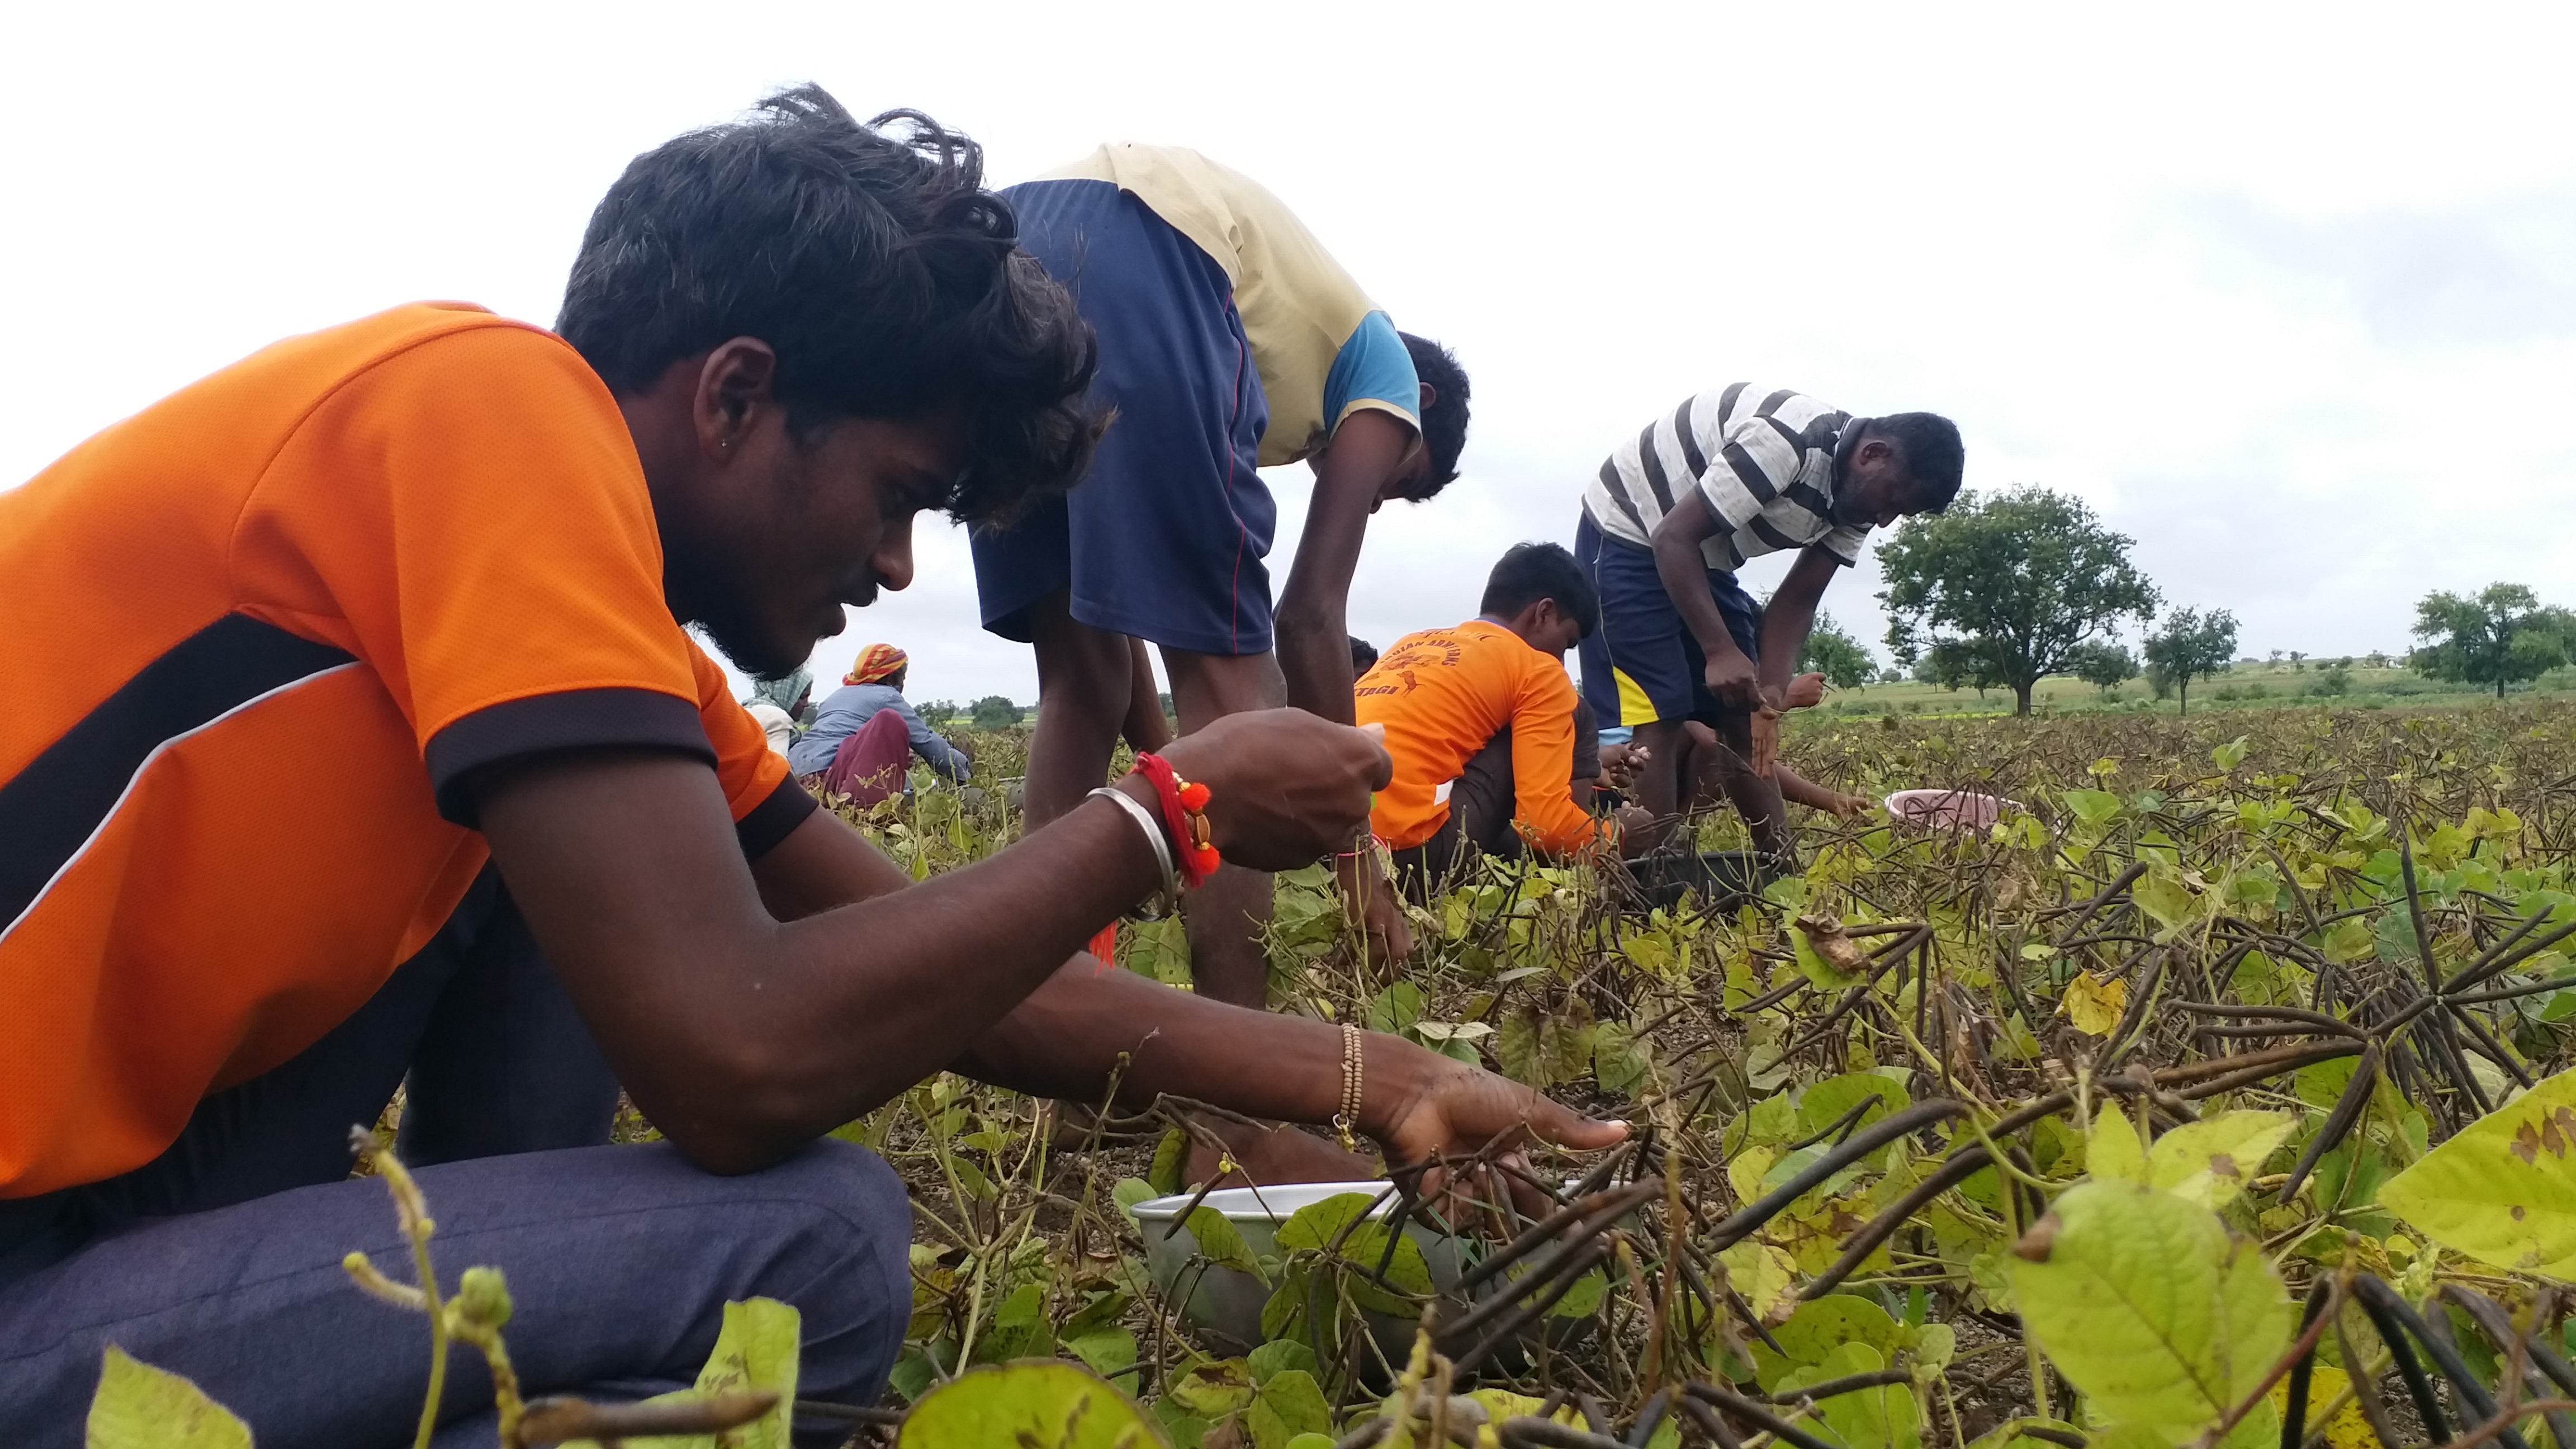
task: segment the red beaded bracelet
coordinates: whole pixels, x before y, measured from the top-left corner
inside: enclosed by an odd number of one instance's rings
[[[1211,797],[1206,785],[1183,780],[1166,760],[1154,753],[1139,753],[1132,772],[1144,776],[1154,788],[1175,845],[1176,867],[1184,887],[1196,888],[1221,864],[1221,857],[1213,845],[1204,811]]]

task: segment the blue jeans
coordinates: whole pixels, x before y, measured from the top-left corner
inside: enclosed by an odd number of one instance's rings
[[[429,1338],[424,1320],[361,1294],[339,1263],[354,1248],[399,1282],[415,1276],[383,1183],[347,1179],[349,1125],[375,1120],[397,1083],[409,1078],[403,1141],[438,1227],[432,1250],[446,1287],[468,1265],[501,1267],[517,1309],[504,1335],[525,1392],[623,1400],[688,1386],[713,1344],[725,1300],[761,1295],[796,1304],[803,1316],[802,1396],[870,1403],[880,1392],[910,1312],[908,1200],[893,1172],[865,1149],[826,1139],[768,1171],[725,1179],[698,1172],[667,1145],[605,1146],[616,1083],[496,880],[487,872],[443,930],[346,1023],[278,1070],[207,1099],[171,1150],[134,1174],[37,1198],[0,1202],[0,1443],[22,1449],[78,1446],[105,1344],[190,1378],[248,1422],[262,1449],[409,1444],[426,1389]],[[490,1383],[478,1353],[452,1353],[438,1444],[492,1444]]]

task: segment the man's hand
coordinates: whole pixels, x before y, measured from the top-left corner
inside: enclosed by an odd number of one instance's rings
[[[1369,960],[1374,964],[1398,964],[1410,957],[1414,944],[1410,925],[1390,883],[1373,853],[1363,851],[1338,855],[1334,869],[1347,917],[1364,930]]]
[[[1797,675],[1788,681],[1782,704],[1784,709],[1813,708],[1821,703],[1825,692],[1824,675],[1820,672],[1808,672]]]
[[[1752,712],[1763,705],[1755,663],[1738,648],[1729,647],[1707,654],[1704,670],[1704,681],[1709,692],[1731,712]]]
[[[1382,743],[1383,727],[1356,728],[1334,724],[1299,709],[1285,708],[1228,714],[1173,742],[1162,753],[1183,778],[1206,784],[1211,794],[1206,814],[1214,845],[1229,863],[1267,872],[1308,866],[1354,837],[1367,819],[1371,794],[1391,780],[1392,762]]]
[[[1536,1193],[1507,1172],[1486,1168],[1461,1172],[1462,1159],[1483,1155],[1525,1175],[1531,1172],[1524,1146],[1534,1140],[1578,1151],[1600,1150],[1623,1142],[1629,1133],[1625,1122],[1593,1120],[1556,1103],[1536,1091],[1472,1065],[1442,1061],[1415,1094],[1400,1102],[1372,1132],[1396,1175],[1422,1170],[1421,1194],[1427,1199],[1449,1196],[1472,1201],[1499,1202],[1506,1191],[1521,1201],[1526,1212],[1545,1206]],[[1375,1051],[1389,1039],[1372,1035],[1369,1045]]]
[[[1632,787],[1638,773],[1652,756],[1645,746],[1631,742],[1602,745],[1599,752],[1600,770],[1594,782],[1595,789],[1625,793]]]
[[[1780,711],[1766,702],[1752,712],[1750,719],[1751,758],[1749,764],[1755,778],[1770,779],[1778,756]]]

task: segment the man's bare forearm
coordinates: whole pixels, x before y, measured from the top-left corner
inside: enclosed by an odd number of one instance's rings
[[[1274,621],[1275,648],[1290,705],[1337,723],[1350,724],[1355,720],[1346,601],[1337,594],[1291,612],[1283,610]]]
[[[1692,537],[1687,529],[1675,528],[1670,517],[1652,535],[1652,547],[1658,575],[1669,598],[1705,658],[1738,656],[1742,652],[1730,633],[1712,595],[1697,538]]]
[[[1217,1004],[1079,956],[972,1044],[951,1069],[981,1080],[1032,1094],[1099,1102],[1115,1080],[1119,1104],[1141,1108],[1165,1093],[1212,1102],[1249,1115],[1313,1124],[1327,1123],[1338,1109],[1344,1033],[1329,1022]],[[1364,1094],[1361,1129],[1380,1133],[1445,1060],[1398,1038],[1368,1032],[1363,1038]]]

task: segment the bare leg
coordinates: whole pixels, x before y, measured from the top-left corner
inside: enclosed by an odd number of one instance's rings
[[[1117,739],[1131,703],[1131,642],[1126,636],[1085,625],[1070,617],[1068,595],[1060,591],[1032,606],[1031,613],[1040,688],[1040,714],[1030,748],[1024,810],[1027,829],[1033,830],[1079,806],[1090,790],[1104,783]]]
[[[1735,716],[1725,719],[1716,730],[1716,746],[1703,752],[1708,773],[1746,822],[1757,853],[1778,859],[1786,855],[1785,809],[1779,780],[1755,777],[1748,763],[1751,749],[1749,717]]]
[[[1189,898],[1186,927],[1190,945],[1194,988],[1201,996],[1255,1009],[1267,1007],[1267,962],[1258,937],[1272,910],[1272,876],[1232,866],[1223,866]],[[1218,656],[1166,648],[1162,651],[1184,736],[1227,714],[1284,705],[1286,685],[1273,655]]]
[[[1639,804],[1655,816],[1657,823],[1652,848],[1662,848],[1678,827],[1678,818],[1683,807],[1683,782],[1697,780],[1698,751],[1695,739],[1685,729],[1685,721],[1658,721],[1635,727],[1632,741],[1648,750],[1646,762],[1638,773],[1636,787]]]
[[[1120,732],[1131,747],[1141,753],[1156,752],[1169,743],[1173,736],[1170,724],[1164,714],[1146,641],[1131,637],[1126,641],[1130,647],[1129,677],[1131,682],[1130,701],[1126,718]]]

